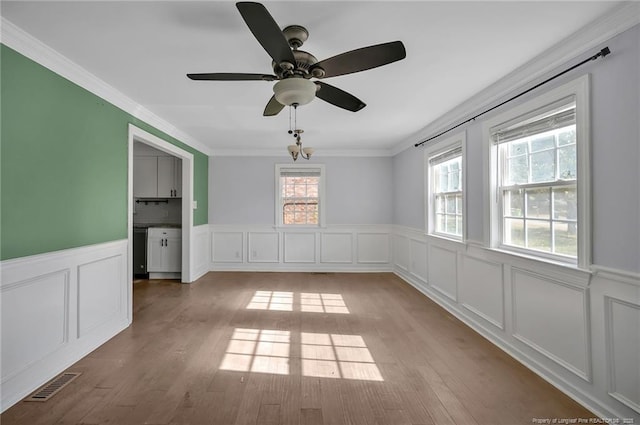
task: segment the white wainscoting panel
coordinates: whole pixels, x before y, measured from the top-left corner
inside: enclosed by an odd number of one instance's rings
[[[296,232],[294,233],[284,232],[284,263],[316,263],[316,233],[308,233]]]
[[[212,261],[215,263],[242,263],[244,260],[243,251],[244,253],[244,233],[240,231],[231,232],[221,231],[214,231],[211,238],[212,242]]]
[[[518,268],[512,268],[513,324],[514,337],[561,365],[585,380],[590,381],[590,354],[588,301],[587,289],[562,282]]]
[[[58,349],[68,342],[69,284],[70,273],[69,269],[64,269],[2,287],[2,344],[1,348],[2,360],[2,382],[10,378],[29,367],[32,363],[46,358],[49,354]],[[25,338],[25,335],[37,335],[37,338]]]
[[[248,232],[248,238],[249,260],[251,262],[277,263],[280,261],[279,250],[279,242],[280,234],[277,232]]]
[[[461,263],[459,285],[459,292],[461,305],[488,322],[500,329],[504,330],[505,325],[504,288],[503,270],[501,264],[490,262],[472,257],[463,255]]]
[[[408,237],[399,235],[393,235],[393,261],[395,266],[407,271],[411,268],[409,266],[410,264],[411,255],[410,252],[410,240]]]
[[[194,276],[194,281],[201,277],[209,271],[210,245],[209,240],[210,236],[209,225],[207,224],[193,227],[192,234],[193,247],[191,253],[193,265],[192,269]]]
[[[353,233],[321,233],[321,247],[320,262],[322,263],[349,264],[353,262]]]
[[[609,374],[609,392],[612,396],[640,413],[640,305],[611,297],[605,297],[605,315],[607,337]]]
[[[326,272],[370,272],[391,271],[391,233],[389,225],[329,225],[325,227],[277,227],[266,225],[217,225],[210,225],[212,245],[212,257],[208,270],[217,271],[301,271]]]
[[[120,284],[123,279],[122,274],[122,256],[116,256],[78,265],[78,309],[77,332],[78,337],[82,337],[98,326],[109,321],[121,313],[123,306],[123,292],[125,288]]]
[[[410,250],[409,256],[410,260],[410,272],[413,276],[421,281],[426,283],[428,279],[428,269],[427,250],[427,246],[425,242],[413,239],[411,239],[409,244]]]
[[[428,283],[435,289],[454,301],[457,300],[457,251],[447,249],[431,244],[429,247]]]
[[[357,263],[385,264],[390,262],[390,237],[388,233],[359,233],[357,237]]]
[[[127,277],[127,239],[83,247],[3,261],[1,265],[2,278],[0,283],[2,322],[1,345],[2,352],[1,387],[1,407],[3,411],[111,338],[130,324],[128,313],[131,303],[131,279]]]

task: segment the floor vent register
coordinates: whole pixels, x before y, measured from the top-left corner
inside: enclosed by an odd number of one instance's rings
[[[81,375],[81,373],[71,372],[65,372],[55,378],[37,390],[23,401],[36,402],[43,402],[48,400],[79,376]]]

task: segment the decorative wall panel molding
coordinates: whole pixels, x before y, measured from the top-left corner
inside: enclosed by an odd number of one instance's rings
[[[209,271],[210,245],[209,237],[210,238],[209,226],[207,223],[206,225],[194,226],[192,232],[193,247],[192,254],[192,260],[194,265],[192,269],[194,272],[194,281],[201,277]]]
[[[284,263],[316,263],[316,233],[284,232]]]
[[[96,327],[107,322],[122,313],[124,307],[123,302],[126,296],[124,292],[125,288],[121,283],[124,279],[122,273],[123,267],[121,254],[87,263],[78,265],[77,269],[78,295],[78,312],[77,337],[79,338],[87,334]]]
[[[513,336],[587,381],[590,381],[591,372],[590,351],[590,336],[588,293],[585,288],[554,280],[526,270],[512,268],[511,274],[513,305]]]
[[[501,330],[505,330],[505,321],[504,298],[505,292],[503,274],[503,268],[501,264],[487,261],[468,256],[464,256],[461,264],[459,285],[460,299],[461,305]]]
[[[410,255],[409,253],[410,263],[410,270],[411,275],[423,282],[427,283],[428,277],[427,248],[427,243],[413,239],[410,239],[409,243]],[[394,253],[394,259],[395,257],[395,251]]]
[[[609,382],[609,395],[633,409],[640,414],[640,305],[611,297],[605,296],[605,326],[607,349],[607,359]]]
[[[1,392],[2,396],[1,407],[3,411],[105,342],[130,324],[127,314],[130,307],[130,281],[127,277],[127,240],[123,240],[9,260],[2,262],[1,298],[2,324],[1,343],[2,351]]]
[[[429,258],[428,277],[428,284],[448,297],[453,301],[457,301],[457,253],[455,251],[431,244],[430,243],[428,251]]]
[[[249,253],[248,257],[250,262],[265,263],[276,263],[280,262],[279,247],[280,234],[276,232],[248,232],[248,245]]]
[[[2,382],[23,371],[34,363],[46,358],[50,353],[60,348],[68,342],[69,330],[69,292],[70,272],[68,268],[2,286],[2,344],[1,348],[2,358]],[[24,335],[37,335],[38,338],[26,339]]]
[[[390,237],[389,233],[372,233],[362,232],[357,234],[357,262],[363,264],[363,263],[378,264],[388,264],[390,261]]]
[[[320,228],[278,228],[273,226],[210,225],[212,252],[210,270],[221,271],[353,271],[368,272],[391,271],[391,240],[390,225],[332,225]]]
[[[212,234],[211,240],[212,242],[212,262],[217,263],[242,263],[244,260],[244,236],[243,232],[233,232],[217,231]]]
[[[410,267],[410,261],[412,257],[410,249],[410,239],[407,237],[399,235],[393,235],[393,255],[394,265],[404,270],[409,271]],[[426,254],[425,257],[426,260]]]
[[[323,232],[320,234],[321,240],[321,251],[320,262],[327,264],[333,263],[336,264],[351,264],[353,261],[353,233],[335,233]]]

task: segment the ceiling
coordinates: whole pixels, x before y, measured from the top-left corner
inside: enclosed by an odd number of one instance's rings
[[[319,154],[324,150],[391,150],[400,143],[412,143],[411,136],[448,111],[616,6],[613,1],[500,1],[496,2],[474,1],[339,1],[303,1],[287,2],[265,1],[265,5],[280,27],[297,24],[308,28],[310,36],[302,48],[321,60],[349,50],[400,39],[406,47],[407,59],[379,68],[323,80],[360,98],[368,105],[354,114],[318,99],[298,109],[298,127],[304,129],[303,143],[314,147]],[[272,73],[271,59],[252,35],[233,2],[221,1],[68,1],[62,2],[2,1],[3,17],[104,81],[207,147],[212,153],[283,149],[290,143],[288,107],[275,117],[262,117],[262,111],[272,95],[273,82],[257,81],[235,82],[190,81],[185,73],[220,72]]]

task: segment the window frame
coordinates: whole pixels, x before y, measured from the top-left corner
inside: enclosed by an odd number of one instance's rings
[[[437,237],[460,242],[466,242],[467,226],[466,177],[466,130],[452,136],[429,145],[425,149],[424,159],[425,167],[425,176],[426,194],[425,198],[426,226],[426,234]],[[436,209],[435,198],[436,194],[434,187],[436,180],[434,176],[434,169],[430,161],[457,149],[461,150],[461,169],[462,174],[460,191],[462,195],[462,228],[461,235],[457,235],[445,232],[436,231]]]
[[[484,159],[484,183],[486,204],[485,213],[485,245],[493,249],[537,260],[585,269],[591,266],[591,220],[590,175],[589,171],[590,159],[590,107],[589,94],[590,76],[587,74],[550,90],[517,106],[503,112],[485,121],[483,125]],[[503,233],[504,213],[501,188],[499,179],[503,164],[499,155],[499,144],[494,141],[492,135],[501,129],[509,127],[545,112],[564,102],[568,103],[570,98],[575,101],[576,150],[576,183],[577,209],[577,246],[575,259],[569,256],[509,245],[503,243]],[[523,189],[532,185],[526,184]]]
[[[294,228],[322,228],[326,227],[325,221],[326,201],[326,176],[324,164],[275,164],[275,223],[276,227]],[[282,187],[280,183],[281,172],[288,170],[319,170],[320,173],[318,191],[318,224],[284,224],[284,213],[282,207]]]

